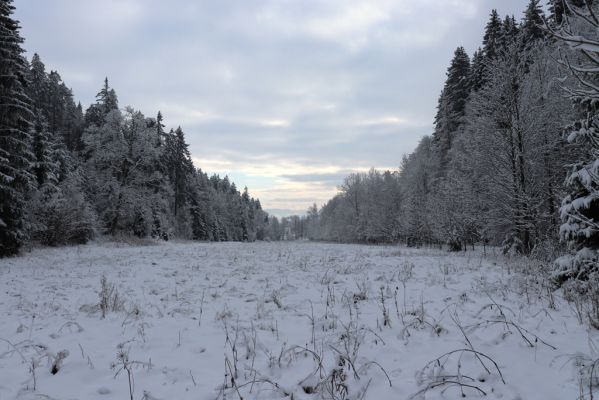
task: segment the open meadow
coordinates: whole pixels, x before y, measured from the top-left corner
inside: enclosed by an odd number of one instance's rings
[[[579,322],[576,310],[533,273],[540,264],[474,252],[452,253],[431,249],[296,242],[268,243],[169,243],[139,246],[104,243],[56,249],[35,249],[21,256],[0,261],[0,399],[304,399],[446,399],[484,397],[494,399],[575,399],[588,392],[591,361],[595,359],[599,335]]]

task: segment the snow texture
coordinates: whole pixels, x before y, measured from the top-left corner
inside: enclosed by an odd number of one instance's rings
[[[514,272],[523,261],[492,256],[484,258],[480,251],[451,254],[435,250],[418,250],[387,246],[369,246],[302,243],[167,243],[145,246],[127,246],[107,243],[65,248],[34,250],[20,257],[0,261],[0,399],[129,399],[129,368],[134,399],[276,399],[284,398],[303,399],[456,399],[463,393],[469,398],[516,399],[575,399],[588,389],[588,372],[599,335],[580,325],[568,305],[556,295],[554,307],[536,278]],[[471,386],[460,388],[450,383],[459,381]]]

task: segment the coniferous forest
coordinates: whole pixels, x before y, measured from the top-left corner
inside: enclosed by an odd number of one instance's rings
[[[402,157],[398,171],[372,171],[349,175],[340,187],[340,193],[326,204],[317,215],[319,221],[306,224],[319,227],[311,230],[312,237],[333,241],[374,243],[401,242],[410,245],[441,245],[458,252],[476,244],[500,246],[505,253],[531,255],[551,260],[562,253],[586,248],[585,256],[596,262],[599,245],[598,204],[599,175],[597,119],[599,48],[596,35],[598,6],[591,1],[551,1],[546,15],[539,0],[530,0],[521,18],[500,15],[494,10],[490,13],[480,48],[471,56],[461,47],[457,48],[447,70],[447,79],[439,97],[434,130],[430,136],[423,137],[414,152]]]
[[[269,216],[263,211],[259,200],[251,197],[246,187],[242,192],[227,177],[211,176],[194,166],[182,127],[166,130],[159,110],[155,116],[148,117],[131,107],[121,108],[116,91],[110,87],[108,78],[103,82],[94,103],[84,110],[57,71],[47,71],[41,58],[36,54],[29,60],[25,59],[18,23],[12,17],[14,7],[11,1],[1,1],[0,6],[1,35],[0,48],[0,125],[0,256],[16,254],[25,242],[34,242],[49,245],[84,243],[98,235],[149,237],[162,239],[179,238],[208,241],[249,240],[264,239]]]

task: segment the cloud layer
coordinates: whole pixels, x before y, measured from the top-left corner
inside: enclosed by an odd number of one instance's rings
[[[302,212],[313,202],[321,204],[331,197],[347,172],[372,168],[396,168],[403,154],[414,149],[420,136],[430,133],[437,100],[448,63],[456,46],[463,45],[471,52],[478,47],[490,8],[519,16],[526,5],[526,0],[367,0],[229,0],[211,1],[181,0],[169,2],[153,0],[15,0],[28,55],[38,52],[49,68],[58,70],[85,106],[93,101],[105,75],[117,91],[122,106],[131,104],[150,116],[161,110],[169,127],[183,126],[196,164],[207,171],[230,175],[240,187],[247,185],[264,206],[279,213]]]

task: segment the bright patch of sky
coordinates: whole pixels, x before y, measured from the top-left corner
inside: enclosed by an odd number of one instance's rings
[[[481,44],[483,30],[491,8],[520,17],[527,0],[226,0],[214,1],[180,0],[166,2],[155,0],[15,0],[29,58],[37,51],[48,68],[58,70],[85,108],[92,102],[106,75],[117,92],[121,106],[131,105],[152,117],[161,109],[168,127],[183,126],[196,166],[210,173],[228,174],[240,189],[247,185],[254,196],[259,197],[264,208],[278,215],[304,212],[314,201],[320,205],[333,196],[346,174],[371,168],[396,169],[403,154],[411,152],[422,135],[431,133],[437,100],[449,62],[456,47],[462,45],[471,53]]]

